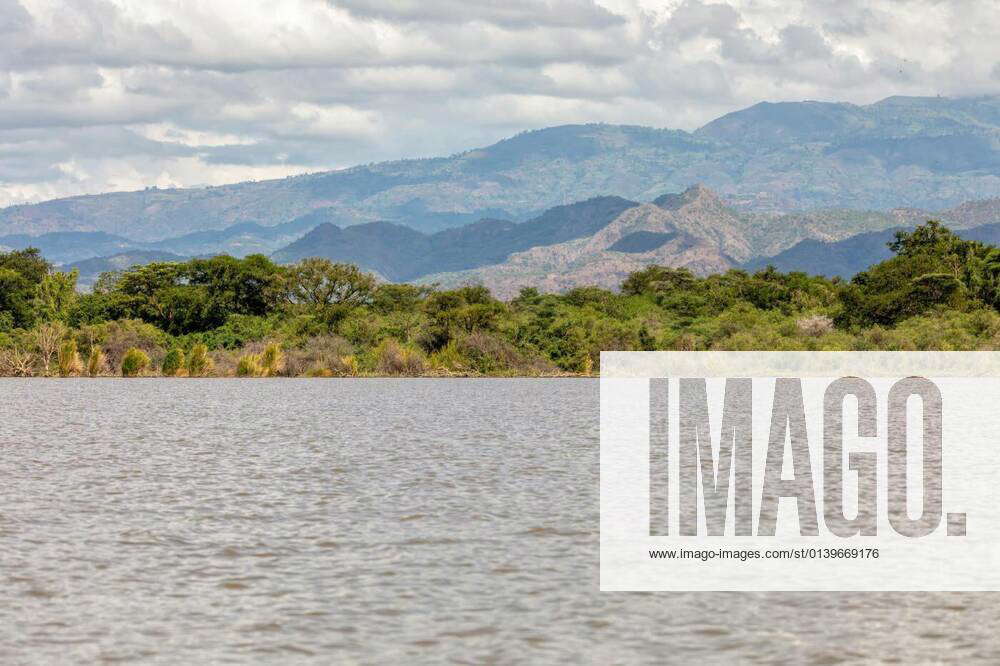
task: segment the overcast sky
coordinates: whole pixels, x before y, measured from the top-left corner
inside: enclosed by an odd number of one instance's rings
[[[567,123],[599,121],[691,129],[721,114],[761,101],[816,99],[868,103],[893,94],[976,94],[1000,92],[999,0],[680,0],[0,0],[0,206],[73,194],[161,186],[185,186],[277,177],[393,158],[443,155],[490,143],[521,130]]]

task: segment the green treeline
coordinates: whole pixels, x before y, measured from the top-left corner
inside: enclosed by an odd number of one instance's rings
[[[503,303],[481,285],[444,290],[406,284],[382,284],[353,266],[315,258],[281,267],[260,254],[240,259],[222,256],[179,263],[157,263],[102,275],[90,294],[76,293],[76,274],[58,272],[34,249],[0,254],[0,374],[11,376],[314,376],[527,375],[590,374],[597,371],[600,350],[934,350],[997,349],[1000,343],[1000,248],[962,240],[935,221],[898,235],[890,247],[896,255],[847,281],[765,269],[752,274],[736,270],[699,279],[687,270],[652,266],[628,276],[618,292],[584,286],[562,294],[543,294],[526,286],[515,299]]]

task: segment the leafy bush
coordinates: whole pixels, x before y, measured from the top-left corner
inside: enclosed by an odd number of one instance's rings
[[[192,335],[187,338],[197,343],[202,343],[212,349],[239,349],[252,342],[263,340],[273,333],[278,321],[273,318],[267,318],[258,316],[234,314],[229,316],[223,326],[205,332]]]
[[[538,358],[521,352],[508,342],[496,334],[477,331],[451,343],[435,356],[435,364],[452,371],[469,372],[486,375],[534,375],[553,371],[552,366]]]
[[[331,369],[335,375],[344,376],[358,376],[360,373],[360,366],[355,356],[351,355],[338,358],[336,363],[332,364]]]
[[[236,376],[241,377],[272,377],[281,374],[284,362],[284,356],[278,343],[267,344],[260,353],[248,353],[240,356],[236,366]]]
[[[264,371],[265,375],[271,377],[279,375],[283,367],[284,359],[283,353],[279,344],[275,343],[270,343],[264,350],[260,356],[260,364]]]
[[[174,347],[167,352],[164,358],[161,371],[164,376],[169,377],[174,377],[186,370],[184,353],[181,349]]]
[[[135,348],[131,348],[122,356],[121,369],[122,377],[137,377],[147,370],[150,364],[150,359],[148,355],[140,349]]]

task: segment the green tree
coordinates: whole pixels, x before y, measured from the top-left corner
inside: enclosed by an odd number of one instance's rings
[[[639,294],[691,289],[697,283],[697,278],[687,268],[670,268],[657,265],[653,265],[641,270],[630,274],[621,285],[622,292],[626,294]]]
[[[1000,265],[994,251],[982,244],[961,239],[934,220],[909,232],[900,231],[889,245],[895,256],[856,275],[841,292],[843,309],[839,319],[840,323],[860,326],[883,325],[891,326],[905,319],[922,313],[937,305],[957,309],[965,309],[974,301],[981,298],[989,302],[995,292]]]
[[[286,269],[283,281],[283,293],[285,302],[294,309],[303,309],[318,315],[331,326],[335,325],[354,309],[371,303],[376,287],[375,277],[363,272],[356,266],[342,263],[335,263],[323,258],[308,258]]]
[[[74,270],[68,273],[56,272],[46,274],[36,286],[33,304],[37,320],[46,322],[51,321],[67,321],[77,297],[76,286],[78,271]]]
[[[222,314],[223,318],[229,314],[265,316],[274,310],[280,302],[283,270],[264,255],[256,254],[240,259],[224,255],[203,259],[193,259],[185,265],[184,272],[188,284],[203,287],[212,312]]]
[[[0,254],[0,313],[9,313],[10,328],[30,328],[36,320],[35,301],[38,286],[51,271],[51,264],[43,259],[37,247]]]

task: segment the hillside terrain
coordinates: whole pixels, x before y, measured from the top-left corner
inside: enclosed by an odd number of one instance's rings
[[[797,271],[847,279],[873,265],[889,259],[893,254],[887,246],[894,238],[896,233],[909,227],[898,227],[882,231],[860,234],[840,241],[826,242],[811,239],[802,241],[790,248],[772,257],[759,257],[745,263],[743,267],[752,272],[770,265],[783,272]],[[982,242],[991,245],[1000,245],[1000,223],[992,223],[965,229],[955,229],[956,235],[962,239]]]
[[[887,210],[899,206],[938,209],[971,200],[1000,196],[1000,96],[973,98],[889,98],[867,106],[826,102],[764,103],[726,115],[693,132],[632,126],[570,125],[527,132],[491,145],[447,157],[388,162],[284,179],[196,189],[152,189],[68,198],[0,210],[0,235],[77,231],[102,232],[145,243],[247,225],[274,227],[322,210],[323,221],[342,227],[377,221],[402,224],[427,233],[465,225],[484,218],[523,221],[561,204],[614,194],[635,201],[649,201],[698,181],[715,190],[737,210],[779,212],[827,208]],[[175,252],[181,248],[153,248]]]
[[[289,263],[311,256],[319,256],[333,260],[357,264],[392,281],[408,281],[433,272],[452,271],[500,263],[513,253],[539,246],[547,246],[592,235],[609,224],[625,211],[639,204],[617,197],[600,197],[551,209],[535,219],[519,224],[503,220],[485,219],[473,224],[428,235],[405,226],[384,222],[377,222],[340,228],[330,224],[322,224],[294,243],[274,254],[272,258],[281,263]]]
[[[20,249],[36,243],[65,270],[78,269],[80,286],[87,289],[102,272],[155,261],[180,261],[194,256],[267,254],[277,243],[293,241],[272,253],[270,258],[285,265],[315,256],[356,265],[389,282],[421,281],[450,285],[483,283],[504,297],[513,296],[522,285],[531,284],[550,292],[591,284],[615,288],[624,276],[651,264],[688,268],[700,276],[738,266],[754,270],[773,262],[784,269],[845,276],[887,257],[885,245],[894,229],[910,228],[930,219],[940,219],[966,237],[983,227],[982,220],[1000,221],[1000,199],[969,202],[944,210],[895,209],[890,211],[815,210],[780,214],[750,213],[729,207],[714,191],[697,184],[680,193],[667,193],[646,204],[608,195],[554,208],[526,222],[490,219],[430,234],[387,221],[340,227],[328,222],[323,210],[276,227],[237,225],[218,232],[201,232],[153,243],[135,243],[100,232],[58,232],[37,237],[11,236],[0,239]],[[79,260],[80,248],[73,244],[82,237],[93,239],[96,248],[108,249],[110,254]]]
[[[1000,221],[1000,200],[986,200],[939,211],[899,209],[886,212],[829,210],[775,215],[743,214],[725,205],[713,191],[697,185],[680,194],[663,195],[655,200],[661,203],[642,204],[630,209],[592,236],[514,253],[501,263],[455,272],[441,272],[422,277],[419,281],[447,287],[480,283],[504,297],[512,297],[524,286],[534,286],[545,291],[561,291],[586,284],[616,289],[625,276],[651,264],[688,269],[701,276],[737,267],[759,268],[775,262],[784,270],[799,270],[814,274],[851,275],[864,267],[889,257],[885,247],[894,229],[912,227],[931,219],[938,219],[972,239],[974,232],[969,228],[983,220]]]

